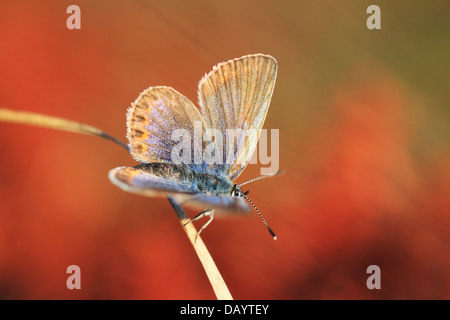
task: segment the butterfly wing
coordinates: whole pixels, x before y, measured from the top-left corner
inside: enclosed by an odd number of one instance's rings
[[[141,164],[134,167],[119,167],[114,169],[109,172],[109,177],[112,182],[123,190],[129,192],[141,195],[155,197],[161,197],[169,195],[173,195],[181,203],[195,208],[204,209],[214,209],[219,213],[250,212],[250,208],[244,200],[236,197],[208,195],[199,191],[192,182],[195,174],[187,165],[178,165],[163,163],[151,163],[149,164]]]
[[[198,209],[202,210],[209,209],[214,209],[216,213],[221,214],[251,213],[252,212],[250,207],[244,199],[238,197],[224,196],[214,196],[202,194],[197,194],[199,195],[189,196],[178,195],[174,197],[183,204]]]
[[[235,180],[247,165],[255,149],[269,106],[275,83],[277,70],[277,62],[272,56],[260,54],[246,56],[225,62],[218,65],[200,81],[198,90],[200,109],[207,128],[217,129],[222,133],[223,139],[226,143],[223,150],[223,161],[219,171],[227,173],[231,180]],[[232,137],[227,129],[234,129]]]
[[[114,169],[109,172],[109,177],[111,181],[125,191],[147,196],[165,196],[169,194],[182,194],[189,195],[198,194],[199,190],[193,186],[191,177],[192,173],[187,166],[162,163],[152,163],[150,164],[141,164],[134,167],[119,167]]]
[[[120,167],[109,171],[109,177],[112,182],[124,190],[130,192],[148,196],[164,196],[168,194],[194,194],[200,192],[191,185],[192,177],[189,181],[190,166],[195,166],[191,163],[184,165],[172,163],[172,152],[178,141],[172,137],[174,130],[184,130],[187,136],[192,139],[196,121],[203,127],[201,114],[192,102],[172,88],[166,87],[150,87],[141,93],[129,109],[127,115],[127,135],[129,142],[129,148],[133,157],[143,164],[133,167]],[[191,150],[203,148],[191,142]]]
[[[162,162],[172,163],[172,149],[180,142],[171,138],[175,130],[185,130],[189,137],[194,137],[194,127],[196,122],[203,126],[202,116],[198,110],[191,101],[170,87],[150,87],[141,93],[128,111],[127,118],[127,135],[129,142],[130,152],[135,159],[143,163]],[[194,144],[194,140],[191,138],[191,148],[192,152],[201,152],[202,146]]]

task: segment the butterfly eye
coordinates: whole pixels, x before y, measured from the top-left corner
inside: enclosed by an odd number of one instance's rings
[[[230,193],[231,196],[236,196],[236,197],[240,196],[240,191],[236,184],[235,185],[234,184]]]

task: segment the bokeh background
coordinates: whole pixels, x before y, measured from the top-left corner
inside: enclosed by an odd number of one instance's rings
[[[251,196],[280,239],[273,241],[256,214],[249,217],[216,218],[202,235],[235,299],[450,299],[450,107],[449,73],[450,25],[448,1],[220,1],[4,1],[0,2],[0,107],[38,112],[63,117],[96,126],[125,141],[125,111],[143,89],[156,85],[169,85],[196,102],[197,83],[216,63],[251,53],[272,54],[279,62],[279,73],[265,128],[280,130],[280,166],[287,174],[251,185]],[[0,122],[0,299],[215,299],[214,293],[196,256],[167,200],[141,197],[121,191],[110,183],[106,175],[113,167],[136,164],[129,154],[115,144],[93,137]],[[366,8],[373,3],[381,7],[381,30],[366,29]],[[81,290],[66,289],[66,267],[73,264],[81,266]],[[81,7],[81,30],[66,29],[67,7],[73,3]],[[374,264],[381,267],[381,290],[366,289],[367,267]],[[238,178],[241,182],[259,175],[259,165],[252,165]]]

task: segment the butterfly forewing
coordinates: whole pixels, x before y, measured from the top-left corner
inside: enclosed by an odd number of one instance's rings
[[[222,165],[217,166],[227,173],[231,180],[235,180],[247,165],[254,152],[269,106],[275,83],[277,70],[277,62],[272,56],[257,54],[235,59],[218,65],[199,82],[199,103],[206,128],[218,129],[224,138],[224,144]]]
[[[168,87],[152,87],[142,92],[128,111],[127,118],[128,127],[127,134],[131,153],[135,159],[143,163],[162,162],[172,163],[172,151],[174,147],[179,141],[172,137],[175,130],[186,130],[188,134],[192,137],[194,136],[194,126],[196,122],[203,127],[201,114],[191,101],[173,89]],[[195,151],[201,153],[202,146],[195,145],[192,138],[191,150],[193,155]]]

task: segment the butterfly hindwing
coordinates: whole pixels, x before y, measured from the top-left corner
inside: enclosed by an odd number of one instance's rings
[[[250,208],[246,202],[240,198],[227,196],[209,195],[199,191],[197,187],[193,182],[195,179],[195,172],[185,165],[176,165],[164,163],[152,163],[148,164],[141,164],[134,167],[119,167],[110,171],[109,176],[110,180],[117,186],[126,191],[146,196],[159,197],[173,195],[181,203],[189,205],[192,207],[214,209],[219,213],[245,212],[249,212]]]
[[[126,191],[147,196],[164,196],[168,194],[195,194],[199,193],[198,189],[193,185],[189,176],[189,170],[183,165],[179,166],[165,163],[153,163],[148,165],[143,164],[132,167],[119,167],[114,169],[109,172],[109,177],[111,181],[122,189]]]
[[[213,196],[201,194],[196,195],[192,195],[184,196],[182,194],[180,198],[175,197],[180,201],[180,203],[188,205],[195,208],[202,209],[215,209],[215,212],[221,214],[226,214],[239,212],[240,213],[250,213],[251,209],[244,199],[238,197],[224,196]]]

